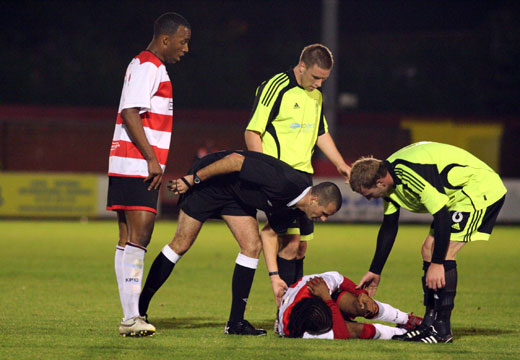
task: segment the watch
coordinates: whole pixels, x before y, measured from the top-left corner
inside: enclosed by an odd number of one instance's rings
[[[196,173],[196,171],[193,175],[193,181],[195,185],[198,184],[202,183],[201,182],[201,180]]]

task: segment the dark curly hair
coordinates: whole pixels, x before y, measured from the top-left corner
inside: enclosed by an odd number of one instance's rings
[[[332,312],[325,302],[319,298],[315,297],[303,299],[293,306],[287,327],[289,333],[288,337],[297,338],[301,338],[305,332],[314,335],[322,334],[328,332],[332,327]]]

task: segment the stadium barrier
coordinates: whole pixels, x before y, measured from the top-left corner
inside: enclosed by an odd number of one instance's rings
[[[105,210],[108,184],[107,175],[70,173],[10,172],[2,172],[0,176],[0,218],[114,218],[116,213]],[[330,181],[338,185],[343,193],[342,207],[339,212],[331,217],[329,221],[342,222],[380,222],[383,216],[381,199],[374,199],[369,201],[360,195],[353,192],[344,183],[341,177],[314,177],[314,183]],[[505,184],[508,190],[504,206],[498,218],[498,223],[520,223],[520,179],[505,179]],[[176,203],[178,199],[166,190],[166,186],[162,186],[158,208],[160,216],[171,217],[177,214]],[[404,222],[415,223],[431,222],[431,214],[416,214],[403,210],[399,219]],[[259,220],[265,220],[263,213],[259,212]],[[164,184],[173,177],[165,177]]]

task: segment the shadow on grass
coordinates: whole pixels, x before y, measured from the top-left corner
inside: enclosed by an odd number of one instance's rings
[[[452,329],[455,338],[469,337],[476,336],[493,336],[507,334],[515,333],[518,331],[511,330],[493,329],[479,328],[469,327],[471,328],[458,327]]]
[[[186,317],[184,318],[154,318],[149,320],[152,324],[158,328],[167,329],[186,329],[209,328],[224,328],[226,321],[219,320],[215,318],[193,317]],[[274,319],[270,321],[266,320],[260,321],[252,321],[253,326],[262,328],[267,329],[272,329],[274,323]]]

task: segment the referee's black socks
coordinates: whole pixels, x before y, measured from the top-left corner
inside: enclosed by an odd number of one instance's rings
[[[143,316],[147,314],[149,305],[152,298],[156,292],[164,283],[170,275],[176,263],[182,256],[176,254],[167,244],[155,259],[151,267],[139,299],[139,313]]]
[[[239,253],[236,262],[232,282],[232,302],[229,320],[231,322],[243,321],[246,306],[258,263],[258,259],[252,258]]]
[[[289,286],[296,282],[297,261],[296,258],[289,260],[282,258],[279,255],[277,258],[278,270],[280,278]],[[303,268],[303,261],[302,263],[302,270]]]

